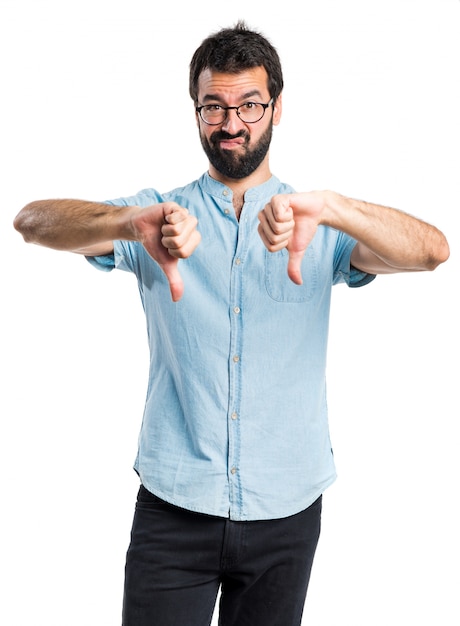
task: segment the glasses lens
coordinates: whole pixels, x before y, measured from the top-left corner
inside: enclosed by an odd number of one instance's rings
[[[259,121],[263,116],[265,110],[263,104],[249,102],[244,104],[239,107],[238,112],[240,118],[243,122],[252,123]]]
[[[218,105],[208,105],[201,108],[201,115],[204,121],[210,124],[219,124],[224,121],[225,117],[226,117],[226,113],[224,109]]]

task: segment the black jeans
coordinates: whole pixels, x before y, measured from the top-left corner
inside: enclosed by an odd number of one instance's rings
[[[159,499],[141,486],[138,495],[129,549],[127,554],[123,611],[123,626],[209,626],[220,587],[219,626],[300,626],[311,568],[320,532],[322,497],[306,510],[288,518],[267,521],[235,522],[227,519],[194,513],[173,506]]]

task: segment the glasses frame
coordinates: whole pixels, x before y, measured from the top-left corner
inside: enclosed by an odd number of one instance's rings
[[[216,126],[224,123],[228,119],[228,110],[235,110],[238,117],[243,123],[247,124],[251,124],[259,122],[263,118],[268,107],[274,104],[274,98],[272,97],[268,103],[252,102],[250,103],[259,105],[263,107],[263,111],[261,117],[258,119],[250,122],[242,120],[239,109],[249,103],[247,102],[238,106],[232,106],[226,107],[219,105],[225,115],[223,119],[216,123],[209,122],[204,119],[202,115],[202,109],[209,105],[203,105],[195,107],[195,111],[200,115],[200,117],[205,124],[212,126]]]

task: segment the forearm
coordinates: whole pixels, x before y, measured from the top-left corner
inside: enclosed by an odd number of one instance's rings
[[[14,226],[23,236],[26,242],[33,243],[60,250],[76,251],[117,239],[135,239],[131,223],[131,215],[137,211],[138,207],[118,207],[102,203],[75,200],[59,199],[32,202],[24,207],[14,220]]]
[[[449,257],[449,246],[442,232],[435,227],[398,210],[344,197],[334,192],[325,192],[325,205],[320,222],[346,233],[356,239],[359,243],[354,253],[353,263],[362,269],[371,272],[432,270]]]

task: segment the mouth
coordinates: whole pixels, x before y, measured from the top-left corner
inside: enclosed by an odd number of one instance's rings
[[[233,136],[221,131],[215,134],[211,139],[215,146],[217,146],[222,150],[234,150],[246,144],[247,140],[243,133]]]
[[[239,137],[231,139],[223,139],[218,142],[221,149],[226,150],[232,150],[244,145],[245,141],[243,138]]]

